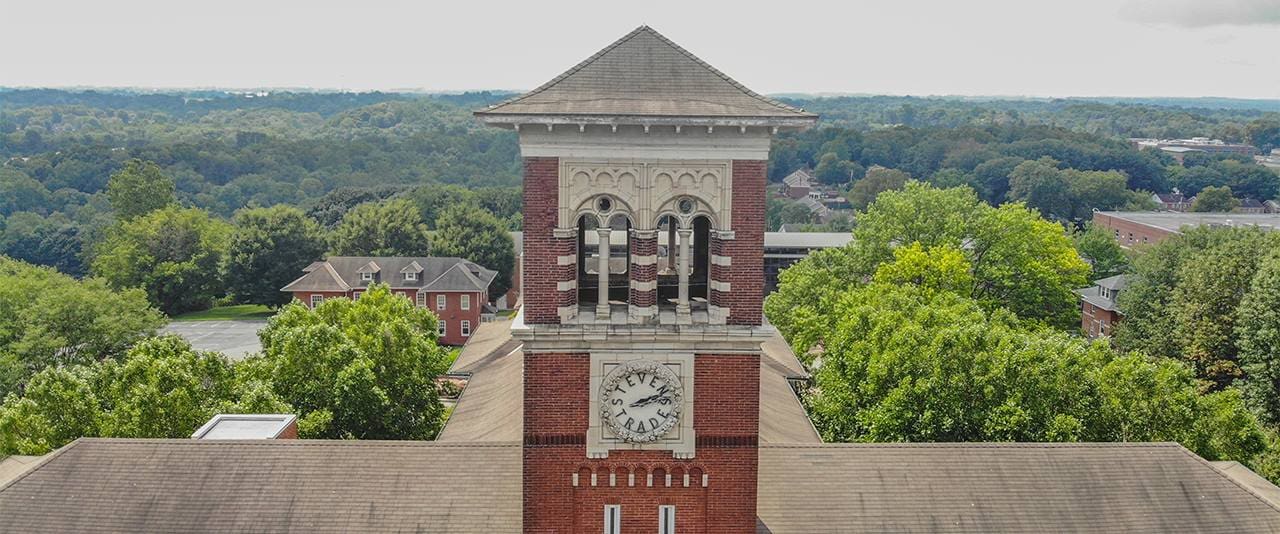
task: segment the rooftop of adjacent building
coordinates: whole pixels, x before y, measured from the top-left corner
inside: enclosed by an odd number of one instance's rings
[[[1106,211],[1097,213],[1104,215],[1174,232],[1178,232],[1185,226],[1199,226],[1203,225],[1218,226],[1254,226],[1269,230],[1273,230],[1280,226],[1280,213],[1265,214],[1221,213],[1151,211],[1127,212]]]

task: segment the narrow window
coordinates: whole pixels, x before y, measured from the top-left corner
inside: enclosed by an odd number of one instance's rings
[[[310,304],[313,309],[317,307],[322,303],[324,299],[324,295],[318,295],[314,294],[310,296]]]
[[[419,291],[416,295],[416,307],[426,307],[426,294]]]
[[[447,330],[446,321],[442,320],[438,320],[438,335],[442,337],[447,335]]]
[[[471,322],[468,320],[462,320],[461,323],[461,336],[468,337],[471,333]]]
[[[676,510],[674,505],[661,505],[659,508],[659,534],[675,534],[675,516]]]
[[[436,298],[436,306],[437,310],[444,310],[446,307],[446,294],[438,294]]]
[[[459,297],[461,298],[460,303],[460,308],[463,310],[470,310],[470,294],[463,294]]]
[[[620,505],[605,505],[604,510],[604,534],[620,534],[621,530],[621,509]]]

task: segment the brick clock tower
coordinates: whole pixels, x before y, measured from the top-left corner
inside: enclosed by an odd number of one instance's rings
[[[522,305],[511,334],[523,343],[523,530],[532,533],[755,533],[759,419],[760,345],[772,332],[762,321],[766,166],[773,134],[812,126],[817,117],[756,94],[647,27],[640,27],[550,82],[526,94],[475,113],[485,123],[518,131],[524,166]]]

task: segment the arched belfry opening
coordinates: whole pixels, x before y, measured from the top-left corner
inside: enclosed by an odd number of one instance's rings
[[[611,196],[603,195],[593,201],[589,209],[583,210],[577,221],[577,278],[578,304],[587,313],[593,313],[599,319],[609,319],[614,312],[614,308],[625,316],[629,295],[629,270],[631,262],[631,238],[632,222],[629,215]]]

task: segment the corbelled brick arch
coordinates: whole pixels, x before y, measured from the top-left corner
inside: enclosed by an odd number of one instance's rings
[[[660,532],[673,521],[677,532],[755,532],[759,431],[760,343],[773,334],[761,317],[766,164],[774,133],[811,127],[817,117],[754,93],[649,28],[641,27],[536,90],[476,113],[486,124],[517,130],[524,161],[523,307],[513,323],[512,336],[523,343],[524,528],[526,532]]]

